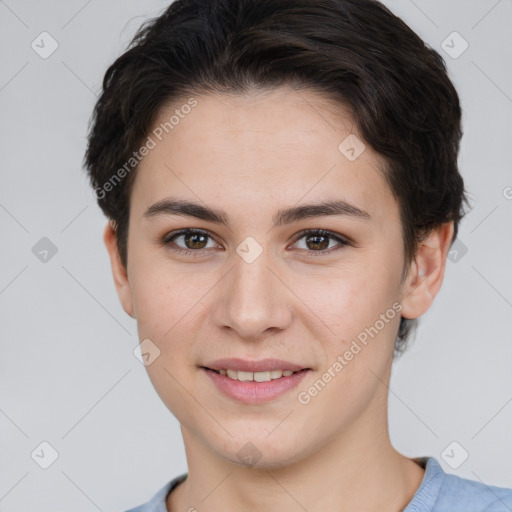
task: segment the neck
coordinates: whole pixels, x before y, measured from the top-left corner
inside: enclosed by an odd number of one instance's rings
[[[244,510],[274,512],[285,510],[333,510],[344,512],[359,510],[367,512],[401,512],[412,498],[420,485],[424,475],[424,469],[395,450],[390,443],[387,425],[387,416],[384,412],[378,417],[369,413],[363,415],[343,433],[294,463],[277,467],[244,467],[226,460],[215,454],[189,430],[182,426],[189,470],[187,479],[168,495],[167,502],[168,511],[195,510],[210,512],[221,510]]]

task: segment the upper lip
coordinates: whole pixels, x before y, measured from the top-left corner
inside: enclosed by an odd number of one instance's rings
[[[236,358],[225,358],[205,363],[203,366],[210,369],[215,370],[227,369],[250,372],[257,372],[277,370],[282,370],[299,371],[305,369],[310,369],[301,365],[278,359],[264,359],[257,361],[253,361]]]

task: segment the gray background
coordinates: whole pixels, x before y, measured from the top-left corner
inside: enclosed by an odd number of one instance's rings
[[[0,0],[0,128],[1,154],[0,223],[1,227],[0,266],[1,355],[0,360],[0,511],[121,511],[147,500],[170,479],[187,470],[179,425],[154,392],[143,366],[132,353],[138,342],[135,321],[125,314],[118,301],[102,236],[105,220],[94,199],[81,165],[86,143],[87,124],[106,68],[123,50],[142,21],[158,14],[167,4],[158,0],[66,1]],[[511,240],[512,198],[511,145],[512,83],[512,4],[510,0],[453,1],[387,0],[386,4],[444,56],[462,101],[465,133],[459,162],[474,207],[461,224],[459,252],[451,254],[443,286],[430,311],[423,317],[417,338],[403,358],[396,363],[390,386],[390,435],[395,447],[407,456],[434,455],[447,472],[491,484],[512,487],[512,339],[512,245]],[[30,47],[43,30],[49,32],[60,46],[45,60]],[[467,50],[455,59],[440,46],[454,30],[470,44]],[[43,263],[31,249],[46,236],[58,250]],[[59,456],[47,470],[39,466],[50,457],[41,442],[49,442]],[[448,38],[452,53],[462,50],[461,39]],[[470,455],[458,468],[451,467],[465,449]],[[453,452],[444,450],[454,441],[458,442]]]

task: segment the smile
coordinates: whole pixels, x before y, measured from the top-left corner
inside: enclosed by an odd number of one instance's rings
[[[269,371],[249,372],[233,370],[215,370],[201,366],[201,371],[213,382],[215,389],[225,396],[244,404],[261,404],[277,398],[294,388],[295,388],[311,369],[304,369],[296,371],[286,370],[275,370]]]
[[[279,379],[283,377],[287,377],[298,372],[294,372],[290,370],[273,370],[253,372],[245,371],[240,371],[229,369],[221,369],[219,370],[212,370],[231,379],[236,380],[247,382],[253,381],[258,382],[264,382]]]

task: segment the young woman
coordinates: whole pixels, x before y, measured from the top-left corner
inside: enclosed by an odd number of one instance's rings
[[[466,199],[457,159],[461,130],[460,102],[440,56],[386,8],[374,0],[177,0],[160,16],[141,27],[128,51],[108,69],[91,128],[85,163],[99,204],[110,220],[103,234],[123,310],[136,320],[145,365],[157,393],[181,424],[189,472],[172,479],[147,503],[131,511],[330,511],[485,512],[512,510],[512,490],[489,486],[445,473],[434,457],[406,458],[391,445],[387,422],[387,395],[393,356],[403,351],[415,320],[429,309],[442,284],[447,253],[456,235]]]

